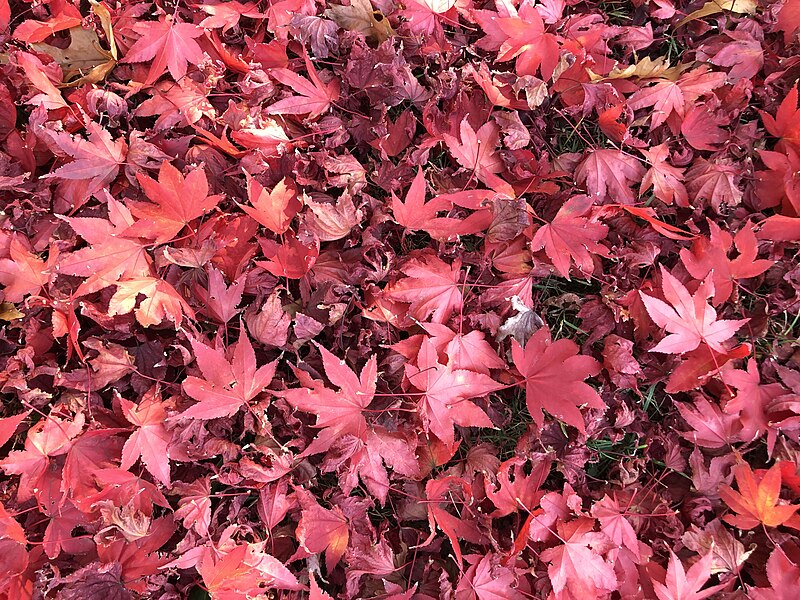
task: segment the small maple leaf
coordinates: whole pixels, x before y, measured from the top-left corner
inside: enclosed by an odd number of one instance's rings
[[[322,428],[320,434],[303,454],[312,454],[324,451],[337,439],[345,435],[352,435],[362,440],[366,440],[368,425],[363,413],[372,401],[375,393],[377,380],[377,360],[375,356],[370,357],[361,372],[360,377],[341,360],[323,347],[316,344],[322,356],[325,372],[329,380],[339,388],[339,392],[329,389],[320,382],[309,378],[299,371],[298,376],[303,378],[304,387],[275,393],[288,401],[294,408],[317,415],[315,427]]]
[[[515,195],[512,187],[496,174],[504,170],[504,164],[498,150],[500,129],[495,121],[488,121],[475,131],[469,123],[468,116],[465,116],[460,125],[460,140],[447,133],[443,133],[442,137],[451,153],[458,163],[466,170],[473,173],[476,178],[496,191],[511,196]]]
[[[128,205],[133,215],[140,219],[125,234],[130,237],[145,237],[153,239],[159,244],[171,240],[190,222],[216,207],[222,198],[221,194],[208,196],[209,187],[203,167],[193,169],[186,177],[168,162],[164,161],[161,165],[157,181],[141,173],[137,173],[137,179],[143,190],[152,203],[137,202],[129,201]]]
[[[165,319],[174,323],[176,328],[180,326],[184,315],[192,319],[196,318],[194,311],[172,285],[162,279],[153,277],[141,277],[115,282],[117,289],[109,302],[108,311],[109,316],[123,315],[134,311],[137,321],[144,327],[161,324]],[[140,295],[145,296],[136,307]]]
[[[301,489],[297,489],[296,494],[302,509],[301,516],[296,531],[297,539],[304,551],[312,555],[325,552],[326,565],[329,572],[338,564],[347,548],[350,535],[348,521],[341,508],[334,506],[331,510],[321,507],[310,493]]]
[[[596,375],[600,372],[600,365],[594,358],[579,354],[579,347],[572,341],[565,338],[552,342],[550,331],[546,326],[538,330],[528,341],[524,350],[516,340],[512,338],[512,357],[515,365],[525,379],[527,407],[534,421],[540,428],[544,423],[543,409],[557,418],[585,433],[583,417],[579,408],[584,405],[600,410],[607,407],[595,390],[583,381],[588,377]]]
[[[602,555],[614,546],[604,533],[593,531],[594,519],[580,518],[572,522],[558,524],[558,535],[564,542],[560,545],[543,551],[540,556],[543,561],[549,563],[548,572],[556,597],[593,598],[603,597],[609,592],[617,588],[617,580],[612,563],[607,562]],[[562,595],[566,589],[570,595]]]
[[[279,101],[267,108],[266,113],[271,114],[308,115],[309,120],[318,117],[327,111],[331,104],[339,100],[340,87],[339,82],[335,79],[326,84],[321,80],[317,71],[311,62],[307,55],[303,55],[310,80],[298,75],[294,71],[285,68],[273,69],[269,74],[275,79],[297,92],[300,96],[293,96]]]
[[[211,497],[210,478],[202,477],[191,483],[176,482],[170,493],[181,495],[178,501],[178,507],[174,514],[177,519],[181,519],[184,527],[193,529],[202,536],[207,536],[211,518]]]
[[[713,284],[710,279],[704,280],[694,295],[690,295],[687,289],[661,265],[662,281],[662,291],[669,304],[657,298],[647,295],[640,291],[641,298],[649,315],[658,326],[666,329],[670,334],[649,351],[653,352],[681,354],[694,350],[704,343],[711,349],[721,353],[726,352],[721,343],[731,338],[741,326],[750,320],[717,320],[716,311],[707,303],[707,299],[713,296]]]
[[[720,584],[701,591],[711,575],[711,563],[713,559],[713,554],[709,552],[691,566],[687,572],[679,558],[670,549],[670,559],[667,570],[665,584],[653,580],[654,589],[659,600],[702,600],[714,594],[726,585]]]
[[[422,322],[429,317],[436,323],[444,323],[456,309],[461,306],[463,299],[459,282],[461,271],[461,260],[455,260],[451,266],[432,254],[424,254],[409,260],[399,269],[407,276],[387,288],[385,295],[388,300],[411,303],[408,310],[410,315]]]
[[[767,113],[760,111],[765,127],[770,134],[781,139],[776,149],[782,150],[785,145],[789,145],[795,149],[800,151],[800,107],[798,107],[798,98],[799,96],[798,85],[791,89],[782,102],[774,118]]]
[[[151,260],[142,241],[125,237],[125,233],[134,222],[132,216],[126,207],[109,195],[106,199],[109,214],[107,220],[98,218],[80,217],[64,218],[77,233],[92,246],[62,256],[55,268],[58,273],[80,276],[87,278],[74,293],[76,297],[95,292],[113,284],[123,277],[128,278],[147,277],[151,275]]]
[[[450,363],[446,366],[439,363],[437,351],[430,339],[426,338],[422,343],[417,359],[417,365],[406,365],[406,376],[414,387],[424,392],[424,397],[418,402],[418,409],[422,417],[425,430],[433,433],[450,448],[455,444],[454,425],[469,427],[493,427],[492,422],[483,410],[468,399],[480,397],[504,387],[486,375],[462,369],[453,369]]]
[[[243,327],[242,334],[235,347],[232,358],[229,362],[222,351],[212,348],[193,338],[191,343],[199,368],[205,379],[192,376],[187,377],[183,384],[184,392],[199,402],[180,414],[180,418],[209,419],[232,416],[243,406],[260,394],[272,381],[277,365],[277,360],[257,368],[255,352]]]
[[[94,122],[90,121],[86,123],[87,139],[76,137],[64,132],[60,133],[50,132],[50,136],[58,147],[74,160],[60,167],[44,177],[50,177],[87,182],[86,194],[89,195],[110,184],[116,177],[120,168],[125,162],[128,147],[124,139],[114,141],[110,133],[105,128]]]
[[[635,183],[641,182],[646,170],[636,158],[618,150],[608,149],[593,149],[578,166],[575,172],[576,181],[585,187],[589,195],[601,198],[611,198],[623,204],[632,204],[635,199],[631,186]]]
[[[515,457],[503,462],[498,469],[496,475],[496,484],[490,483],[487,478],[484,484],[487,497],[495,505],[496,509],[490,516],[497,518],[505,516],[521,509],[532,513],[545,493],[539,489],[548,477],[553,462],[548,459],[529,461],[519,457]]]
[[[3,292],[4,298],[7,302],[16,303],[21,302],[26,295],[37,295],[50,279],[50,270],[55,266],[58,256],[57,246],[52,247],[46,263],[30,250],[32,249],[28,240],[19,234],[14,233],[8,246],[9,258],[0,259],[0,282],[4,287]]]
[[[171,15],[163,15],[158,22],[148,21],[135,23],[131,29],[141,36],[129,50],[121,62],[125,63],[142,62],[151,62],[145,85],[153,84],[167,69],[175,81],[182,79],[186,74],[188,62],[197,66],[204,58],[204,53],[195,39],[204,35],[204,30],[193,24],[176,21]]]
[[[757,260],[758,246],[752,223],[747,223],[733,238],[728,232],[724,231],[714,222],[709,220],[710,238],[699,236],[694,240],[691,249],[681,249],[680,254],[681,259],[688,272],[696,279],[701,280],[710,275],[714,287],[713,304],[717,306],[728,300],[733,292],[734,283],[738,280],[755,277],[763,273],[776,263],[765,259]],[[732,260],[727,257],[733,242],[739,255]]]
[[[129,422],[138,427],[127,440],[123,448],[120,469],[129,469],[140,456],[147,469],[155,478],[166,486],[170,488],[170,477],[169,458],[167,449],[173,435],[165,428],[166,412],[157,390],[150,390],[138,405],[124,398],[120,398],[121,407],[125,417]]]
[[[272,191],[268,191],[255,179],[246,172],[248,198],[252,206],[237,204],[249,215],[259,223],[277,234],[285,233],[288,229],[292,220],[303,206],[297,195],[297,190],[293,180],[285,178],[276,184]]]
[[[734,474],[739,491],[735,491],[728,485],[721,485],[718,491],[723,502],[737,514],[727,514],[722,519],[739,529],[748,530],[762,524],[767,527],[777,527],[784,524],[800,529],[795,514],[800,506],[788,504],[779,498],[781,486],[781,468],[778,462],[767,471],[760,475],[753,472],[748,464],[742,463],[735,468]]]
[[[592,254],[607,256],[609,251],[598,242],[606,237],[609,227],[584,216],[591,211],[593,200],[587,196],[576,196],[567,201],[559,210],[552,222],[544,225],[537,230],[531,242],[531,249],[535,251],[544,248],[545,253],[551,260],[558,273],[569,280],[570,265],[573,261],[582,273],[591,275],[595,269]]]
[[[494,554],[490,552],[472,564],[468,570],[462,576],[456,589],[456,598],[467,600],[523,600],[527,597],[516,589],[517,580],[513,567],[506,566]],[[475,561],[477,557],[467,556],[468,561]]]
[[[397,223],[410,231],[421,230],[426,230],[431,223],[436,220],[439,212],[451,208],[452,204],[442,196],[437,196],[426,203],[425,198],[426,184],[422,168],[420,168],[406,194],[405,202],[400,201],[392,191],[392,212]]]
[[[644,176],[639,191],[639,195],[652,186],[655,197],[667,204],[675,203],[679,206],[689,208],[688,194],[683,182],[685,169],[672,166],[667,161],[669,154],[668,143],[663,143],[648,149],[640,149],[650,166]]]

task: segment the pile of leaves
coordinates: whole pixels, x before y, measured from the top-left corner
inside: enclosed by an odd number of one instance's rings
[[[263,0],[259,2],[0,0],[0,444],[0,597],[11,599],[396,599],[794,599],[800,592],[800,347],[800,108],[800,3],[796,0]]]

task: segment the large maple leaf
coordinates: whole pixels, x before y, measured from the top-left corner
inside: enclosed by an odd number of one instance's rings
[[[203,168],[194,168],[186,177],[166,160],[161,165],[157,181],[141,173],[137,173],[137,179],[143,190],[152,203],[128,201],[131,213],[140,219],[125,233],[129,236],[145,237],[153,239],[159,244],[171,240],[190,222],[216,207],[222,198],[221,194],[208,196],[208,182]]]
[[[698,561],[691,566],[687,572],[679,558],[670,549],[670,557],[664,585],[657,581],[653,581],[654,590],[659,600],[702,600],[714,594],[725,586],[725,584],[716,585],[701,591],[711,575],[711,565],[714,555],[710,552],[706,554]]]
[[[567,201],[559,210],[552,222],[544,225],[537,230],[531,242],[531,249],[535,251],[544,248],[546,255],[550,258],[559,274],[568,279],[570,267],[573,262],[582,273],[590,276],[594,270],[593,254],[607,256],[608,250],[598,242],[606,237],[609,227],[586,216],[592,210],[593,200],[587,196],[576,196]]]
[[[607,407],[594,389],[583,381],[588,377],[595,376],[600,372],[600,365],[594,358],[579,354],[579,348],[572,340],[562,339],[553,342],[548,327],[542,327],[528,341],[524,350],[514,338],[512,342],[512,357],[515,365],[525,379],[527,407],[534,421],[541,428],[544,423],[544,410],[559,419],[585,433],[584,421],[580,409],[584,405],[591,408],[602,409]]]
[[[277,360],[257,368],[255,352],[243,327],[242,334],[234,349],[232,360],[226,359],[224,353],[192,338],[191,343],[199,368],[205,379],[192,376],[187,377],[183,383],[184,392],[199,402],[182,413],[180,418],[211,419],[232,416],[243,406],[260,394],[272,381],[277,365]]]
[[[751,600],[794,600],[800,592],[800,566],[789,558],[781,547],[777,546],[772,552],[766,564],[766,573],[771,588],[752,588],[748,589],[748,595]]]
[[[723,502],[738,514],[728,514],[723,517],[725,521],[740,529],[749,530],[761,524],[767,527],[776,527],[785,524],[798,528],[796,513],[800,505],[789,505],[779,497],[781,486],[781,477],[780,463],[776,464],[763,474],[759,475],[753,472],[748,464],[742,463],[735,468],[734,474],[739,491],[734,491],[730,486],[724,485],[720,486],[719,493]]]
[[[548,572],[556,598],[600,598],[617,588],[617,578],[612,564],[606,561],[602,555],[614,546],[605,534],[593,531],[594,519],[580,518],[571,522],[558,525],[558,534],[564,543],[540,553],[541,561],[549,563]]]
[[[371,403],[375,393],[377,380],[377,361],[375,355],[370,358],[362,370],[360,377],[341,360],[322,346],[317,345],[322,357],[326,375],[331,382],[339,388],[338,392],[328,388],[319,381],[314,380],[297,371],[304,387],[275,393],[288,401],[294,408],[317,415],[315,426],[322,429],[319,435],[309,447],[305,450],[304,454],[313,454],[327,450],[333,441],[345,435],[352,435],[365,441],[368,428],[363,412]]]
[[[798,85],[791,89],[782,102],[774,118],[766,112],[760,111],[765,127],[770,134],[781,139],[777,147],[782,150],[784,145],[792,146],[796,150],[800,150],[800,109],[798,106]]]
[[[422,417],[425,430],[433,433],[448,446],[453,447],[455,440],[453,425],[483,427],[493,427],[492,422],[483,410],[468,399],[480,397],[504,387],[486,375],[466,370],[453,369],[451,364],[446,366],[439,363],[436,349],[430,339],[424,339],[417,357],[417,365],[406,365],[406,376],[415,388],[421,390],[424,394],[417,407]]]
[[[164,15],[158,22],[146,21],[135,23],[131,29],[141,36],[129,50],[121,62],[150,62],[150,68],[145,82],[146,86],[152,84],[167,70],[175,81],[182,79],[186,74],[188,62],[197,66],[203,59],[205,55],[195,39],[204,35],[204,30],[193,24],[176,21],[171,15]]]
[[[666,329],[670,334],[654,347],[651,352],[682,354],[694,350],[704,343],[711,349],[721,353],[726,352],[721,343],[731,338],[741,326],[750,320],[717,320],[717,313],[706,301],[715,294],[710,278],[701,283],[694,295],[690,295],[686,287],[662,266],[662,291],[669,304],[659,299],[640,292],[642,300],[649,315],[658,326]]]
[[[155,390],[151,390],[141,401],[138,405],[124,398],[120,399],[123,414],[128,421],[138,427],[128,439],[123,448],[120,468],[129,469],[139,457],[152,475],[167,487],[170,487],[170,477],[169,458],[167,449],[173,435],[165,428],[166,412],[164,408],[164,404]]]

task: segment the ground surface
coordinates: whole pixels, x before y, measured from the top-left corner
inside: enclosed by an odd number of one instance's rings
[[[603,599],[796,598],[800,589],[799,367],[800,113],[798,106],[800,7],[797,1],[628,2],[416,0],[340,4],[298,0],[252,3],[0,1],[0,388],[0,597],[62,599],[288,598]]]

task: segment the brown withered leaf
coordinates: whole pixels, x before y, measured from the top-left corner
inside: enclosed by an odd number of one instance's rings
[[[382,43],[395,33],[386,16],[379,10],[374,9],[369,0],[350,0],[350,6],[335,5],[325,11],[324,15],[331,19],[344,29],[363,33],[367,38]]]

